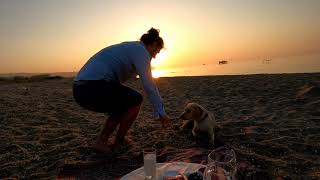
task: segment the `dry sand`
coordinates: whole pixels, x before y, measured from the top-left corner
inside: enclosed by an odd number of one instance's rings
[[[297,179],[303,179],[309,177],[320,178],[320,73],[311,74],[223,76],[162,78],[157,81],[159,88],[164,100],[167,112],[173,119],[170,127],[166,130],[160,129],[160,123],[152,119],[152,109],[150,103],[145,98],[143,106],[138,118],[133,125],[128,136],[134,141],[132,145],[126,146],[120,151],[104,156],[97,156],[88,148],[95,138],[107,116],[102,114],[87,111],[78,106],[72,98],[72,79],[68,78],[36,79],[37,80],[0,81],[0,179],[7,177],[28,178],[34,179],[73,176],[92,179],[102,178],[107,179],[117,178],[143,165],[141,150],[145,147],[155,146],[158,151],[158,162],[179,161],[206,163],[206,155],[212,150],[206,143],[198,142],[192,137],[191,132],[185,132],[178,130],[183,121],[176,118],[181,112],[186,102],[196,102],[202,105],[214,113],[221,127],[216,138],[216,146],[229,145],[236,151],[238,166],[239,177],[252,177],[257,176],[273,179],[277,177]],[[139,81],[133,81],[126,84],[143,92]]]

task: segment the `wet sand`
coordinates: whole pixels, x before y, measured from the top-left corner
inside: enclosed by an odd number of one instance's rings
[[[103,156],[98,156],[89,148],[107,117],[106,115],[85,110],[76,104],[72,96],[72,78],[38,78],[31,80],[18,79],[14,80],[0,80],[0,179],[8,177],[15,178],[41,178],[72,177],[96,179],[115,179],[143,165],[141,150],[146,147],[155,146],[158,152],[158,162],[182,161],[206,164],[206,157],[212,148],[204,142],[199,142],[193,138],[191,132],[181,131],[182,121],[177,118],[187,102],[197,102],[214,113],[221,128],[216,135],[216,147],[227,145],[234,149],[237,156],[239,177],[252,177],[257,176],[274,179],[277,177],[297,179],[310,178],[320,179],[320,74],[316,73],[309,74],[250,75],[228,76],[184,77],[161,78],[156,80],[165,103],[166,111],[172,119],[171,126],[167,129],[161,129],[160,122],[155,121],[152,116],[153,110],[143,91],[139,80],[131,81],[125,84],[144,94],[145,98],[139,117],[134,123],[128,134],[133,143],[124,147],[119,151]]]

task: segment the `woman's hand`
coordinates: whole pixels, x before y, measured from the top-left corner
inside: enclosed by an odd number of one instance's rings
[[[169,117],[165,115],[166,116],[162,116],[158,119],[161,121],[162,127],[163,128],[165,128],[169,126],[170,122],[170,118]]]

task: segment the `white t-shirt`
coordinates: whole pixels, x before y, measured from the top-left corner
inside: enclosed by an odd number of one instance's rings
[[[139,75],[143,85],[144,89],[147,94],[152,105],[155,111],[155,117],[163,116],[166,114],[164,108],[162,100],[157,87],[152,78],[151,69],[151,57],[149,53],[142,42],[138,41],[134,41],[130,42],[125,42],[107,47],[103,49],[90,58],[77,74],[75,81],[84,80],[103,80],[117,82],[122,83],[135,76]]]

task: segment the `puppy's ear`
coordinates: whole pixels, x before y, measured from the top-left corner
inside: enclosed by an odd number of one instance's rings
[[[186,102],[185,100],[184,107],[185,107],[192,101],[188,100]]]
[[[203,109],[201,107],[197,106],[196,106],[194,110],[195,116],[197,117],[201,117],[203,113]]]

